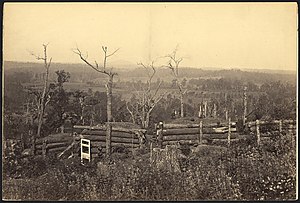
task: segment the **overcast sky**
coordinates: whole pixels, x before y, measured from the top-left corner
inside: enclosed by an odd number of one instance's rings
[[[6,3],[4,9],[4,60],[19,61],[35,61],[28,51],[42,54],[42,43],[49,43],[48,54],[53,57],[53,62],[74,63],[81,63],[80,59],[71,50],[77,46],[84,52],[88,51],[90,61],[102,61],[101,45],[107,45],[110,50],[121,48],[110,60],[115,61],[128,61],[132,63],[142,62],[146,63],[171,52],[178,45],[178,56],[185,57],[181,66],[200,67],[277,69],[295,70],[297,65],[297,3],[226,3],[152,4],[143,3],[139,4],[129,3],[125,4],[115,3],[72,3],[57,4],[35,3]]]

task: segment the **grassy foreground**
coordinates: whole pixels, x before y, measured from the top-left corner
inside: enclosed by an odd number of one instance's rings
[[[2,191],[3,199],[17,200],[284,200],[296,198],[296,146],[291,137],[286,136],[280,139],[277,138],[264,143],[260,147],[246,141],[234,144],[230,148],[210,146],[200,146],[192,153],[188,147],[182,151],[186,156],[178,156],[179,170],[159,168],[150,163],[149,153],[145,151],[140,151],[135,154],[125,153],[121,154],[115,153],[110,162],[103,160],[96,161],[89,165],[83,167],[78,159],[58,160],[50,157],[45,160],[33,158],[27,161],[18,163],[17,170],[13,170],[8,163],[4,162]]]

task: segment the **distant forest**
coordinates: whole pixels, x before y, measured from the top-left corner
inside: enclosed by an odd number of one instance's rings
[[[281,119],[296,118],[296,74],[286,73],[265,73],[233,69],[229,70],[208,70],[193,68],[180,68],[180,82],[187,91],[184,100],[185,117],[198,117],[199,105],[206,101],[210,114],[216,116],[220,119],[224,119],[227,114],[233,120],[239,120],[243,113],[243,91],[246,86],[248,100],[247,107],[249,115],[247,120],[264,119]],[[72,119],[72,125],[79,124],[80,118],[84,118],[86,124],[106,123],[106,99],[105,85],[107,78],[101,74],[97,74],[84,64],[60,64],[52,63],[50,70],[50,85],[49,90],[52,96],[45,113],[44,135],[54,133],[65,121],[66,116]],[[41,88],[44,75],[43,64],[35,63],[4,62],[4,115],[5,135],[9,137],[19,134],[27,128],[36,128],[36,104],[37,92]],[[135,111],[138,103],[138,95],[146,84],[147,74],[143,68],[137,66],[130,68],[113,68],[118,74],[113,84],[113,109],[114,121],[131,122],[136,117],[135,122],[140,125],[138,117],[131,115],[128,107]],[[153,130],[155,122],[173,120],[180,111],[180,100],[176,86],[176,82],[167,68],[158,68],[152,82],[153,89],[160,85],[159,94],[165,95],[157,104],[151,114],[149,128]],[[61,75],[67,79],[62,83],[58,82]]]
[[[210,69],[182,67],[180,71],[180,77],[188,79],[197,79],[201,80],[206,79],[218,79],[222,78],[228,80],[240,80],[244,82],[251,82],[259,85],[265,82],[280,81],[284,83],[287,82],[295,86],[296,82],[296,72],[283,70],[279,71],[271,70],[254,70],[250,71],[250,70],[245,71],[238,69]],[[7,82],[11,81],[24,83],[37,82],[42,79],[44,70],[41,67],[42,65],[38,63],[32,63],[18,62],[4,61],[4,74]],[[70,64],[52,63],[50,71],[50,79],[55,80],[56,78],[55,71],[60,70],[64,70],[72,75],[69,82],[74,83],[85,83],[89,82],[101,84],[105,84],[102,78],[106,78],[105,75],[99,74],[95,74],[95,72],[84,64]],[[114,67],[114,71],[118,73],[117,81],[133,81],[138,82],[140,79],[143,83],[146,74],[145,70],[137,65],[132,67]],[[173,78],[168,68],[157,68],[157,73],[153,79],[156,80],[158,79],[167,82],[171,82]]]

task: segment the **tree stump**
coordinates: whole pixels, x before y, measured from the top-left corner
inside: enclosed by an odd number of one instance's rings
[[[180,150],[174,145],[167,145],[165,149],[155,148],[153,150],[152,158],[152,162],[153,166],[160,170],[164,170],[177,172],[180,171],[179,163],[178,158],[179,160]]]

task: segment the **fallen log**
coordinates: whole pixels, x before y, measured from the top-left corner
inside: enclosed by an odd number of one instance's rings
[[[128,138],[116,137],[112,137],[111,140],[112,143],[133,143],[131,142],[138,144],[139,144],[139,140],[137,138],[131,139],[133,138]],[[82,136],[85,140],[86,139],[93,141],[106,141],[106,137],[105,136],[101,136],[97,135],[98,136],[92,135],[84,135]],[[77,139],[78,141],[78,138]]]
[[[70,144],[73,140],[73,136],[68,136],[64,137],[62,136],[60,137],[49,137],[39,138],[36,140],[36,144],[42,144],[44,140],[47,140],[47,143],[51,143],[66,142],[70,142]]]
[[[259,124],[262,125],[268,125],[279,124],[280,122],[280,120],[275,120],[271,121],[259,121]],[[296,124],[296,120],[284,120],[283,119],[282,124]],[[246,124],[249,126],[249,127],[257,125],[256,124],[256,122],[255,121],[251,121]]]
[[[199,133],[198,134],[200,133],[200,129],[198,128],[179,128],[177,129],[167,129],[163,131],[163,135],[165,136],[170,135],[182,135],[195,134]]]
[[[81,134],[86,135],[100,135],[105,136],[106,135],[106,131],[104,130],[96,130],[84,129],[81,133]]]
[[[183,129],[167,129],[163,131],[163,135],[166,136],[172,135],[170,136],[177,135],[187,135],[200,134],[200,129],[194,128],[185,128]],[[203,130],[202,132],[206,134],[223,134],[228,132],[228,128],[227,130],[221,130],[223,131],[217,129],[209,128],[203,128]]]
[[[49,149],[60,147],[68,146],[70,144],[67,142],[61,142],[57,143],[52,143],[48,144],[47,142],[46,148]],[[37,150],[38,149],[42,149],[42,145],[43,147],[42,143],[41,145],[36,145]]]
[[[75,141],[73,141],[71,145],[70,145],[63,151],[58,155],[58,159],[59,158],[65,153],[68,151],[72,150],[74,149],[72,148],[77,144],[79,144]],[[73,153],[73,151],[72,151],[72,155]]]
[[[228,134],[226,133],[224,134],[204,134],[203,137],[205,139],[226,139],[228,138]],[[237,138],[237,134],[232,133],[230,137],[232,138],[230,139],[234,139]]]
[[[197,140],[179,140],[177,141],[163,141],[162,145],[164,146],[169,145],[184,144],[189,144],[193,145],[194,144],[198,144]]]
[[[165,129],[170,129],[187,128],[198,128],[199,130],[200,124],[164,124],[163,127]],[[228,123],[213,123],[209,124],[203,124],[203,127],[206,128],[220,127],[224,127],[228,126]],[[236,126],[236,123],[235,122],[231,122],[231,126],[234,127]]]
[[[138,138],[137,134],[133,133],[123,132],[117,131],[113,131],[112,133],[112,137],[129,138]],[[89,135],[100,136],[104,136],[105,138],[106,134],[106,131],[97,131],[85,130],[80,134],[85,135]]]
[[[187,128],[198,128],[199,130],[199,124],[164,124],[163,127],[165,129],[172,129]]]
[[[96,148],[100,146],[103,147],[105,147],[105,142],[101,141],[97,141],[95,142],[91,142],[91,146],[92,148]],[[122,145],[126,146],[130,146],[134,145],[132,146],[137,146],[138,148],[139,144],[135,143],[131,144],[133,143],[112,143],[112,146],[118,146]]]
[[[121,132],[134,133],[141,132],[145,133],[147,131],[144,129],[131,129],[120,127],[112,127],[112,131],[117,131]],[[106,131],[106,126],[80,126],[76,125],[75,124],[74,129],[82,129],[95,130]]]
[[[181,135],[163,136],[163,141],[169,141],[184,140],[198,140],[198,135],[196,134],[192,135]]]
[[[198,139],[197,135],[175,135],[173,136],[169,136],[163,137],[163,142],[173,141],[178,142],[176,141],[181,141],[196,142]],[[203,134],[203,139],[210,139],[208,140],[217,139],[227,139],[228,137],[228,135],[226,134]],[[236,139],[238,135],[237,133],[232,133],[231,135],[231,139]]]
[[[135,144],[123,143],[122,144],[118,143],[112,143],[112,145],[110,146],[114,147],[118,147],[133,148],[139,148],[139,145]],[[103,151],[106,147],[105,143],[99,142],[96,144],[94,144],[91,148],[91,152],[95,153],[99,151],[98,148],[101,147]]]

